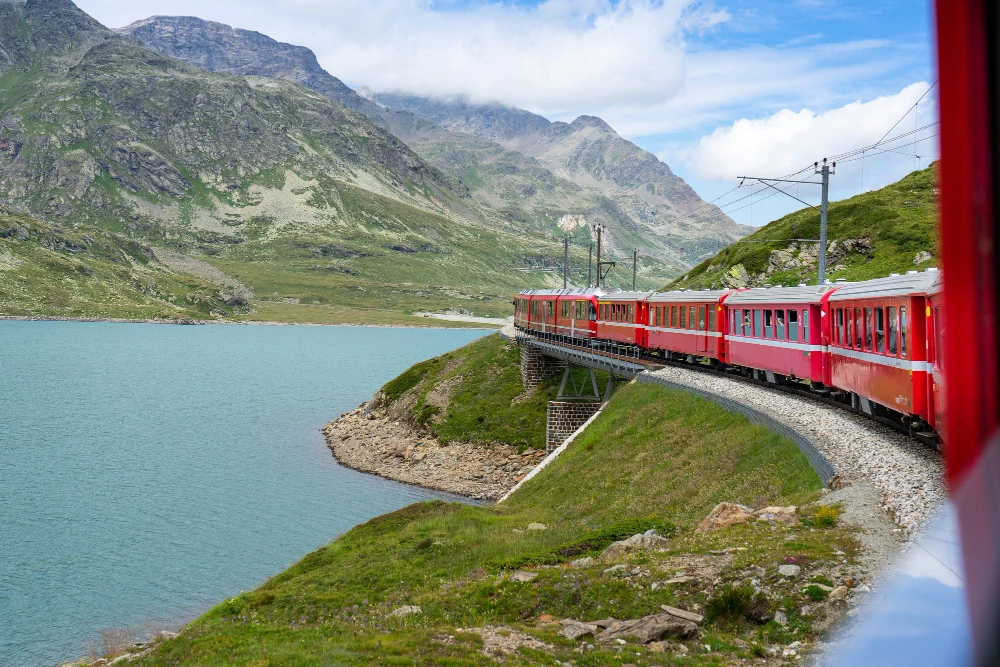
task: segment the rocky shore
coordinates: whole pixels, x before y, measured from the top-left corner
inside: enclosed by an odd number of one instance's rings
[[[481,500],[497,501],[545,457],[544,451],[528,450],[519,454],[515,448],[501,445],[492,446],[453,442],[445,445],[410,425],[402,416],[384,410],[377,399],[343,415],[323,429],[328,445],[339,462],[346,467],[393,480]]]

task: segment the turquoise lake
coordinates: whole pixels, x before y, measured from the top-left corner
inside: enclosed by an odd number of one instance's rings
[[[179,625],[225,598],[251,588],[360,522],[417,501],[447,496],[343,469],[331,456],[319,428],[367,399],[384,383],[418,361],[453,350],[487,333],[482,331],[333,327],[203,326],[54,322],[0,322],[0,666],[50,665],[82,657],[103,628],[136,626],[148,622]]]

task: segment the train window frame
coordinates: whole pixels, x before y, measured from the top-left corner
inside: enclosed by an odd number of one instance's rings
[[[678,311],[677,306],[670,306],[670,328],[677,329],[677,321]]]
[[[708,320],[709,331],[716,331],[717,327],[716,322],[716,309],[709,306],[708,311]]]
[[[802,312],[802,324],[803,342],[808,343],[810,342],[809,319],[809,310],[805,308]]]
[[[886,351],[886,317],[885,310],[882,306],[873,308],[873,313],[874,317],[873,322],[875,349],[876,353],[884,355]]]
[[[628,313],[629,323],[636,323],[636,306],[631,303],[628,307]]]
[[[901,358],[905,359],[908,358],[907,341],[907,307],[904,305],[900,307],[900,350]]]
[[[570,319],[569,310],[569,301],[563,300],[561,303],[560,307],[561,319]]]
[[[845,331],[846,335],[844,345],[845,348],[853,348],[854,336],[854,326],[853,309],[850,307],[842,309],[845,311]]]
[[[764,338],[769,339],[773,338],[774,330],[774,317],[772,309],[763,309],[763,324]]]
[[[762,337],[763,328],[762,326],[763,322],[762,313],[761,309],[753,309],[753,337],[758,338]]]
[[[873,307],[863,307],[864,328],[863,351],[872,352],[874,339],[873,332]]]
[[[887,332],[888,336],[887,345],[887,354],[894,357],[898,356],[899,349],[898,338],[899,331],[898,310],[896,306],[887,306]]]
[[[588,314],[589,316],[588,321],[595,322],[598,320],[597,309],[592,301],[587,301],[588,307]]]
[[[687,310],[686,306],[679,306],[680,314],[679,324],[678,328],[683,329],[687,328],[686,324]]]
[[[784,309],[777,309],[774,314],[775,322],[775,338],[778,340],[786,340],[787,332],[786,322],[785,318],[786,312]]]
[[[742,331],[744,337],[752,337],[752,309],[743,309],[743,326]]]
[[[844,339],[844,309],[841,308],[836,309],[835,336],[834,344],[842,347]]]
[[[944,324],[941,309],[939,306],[933,309],[934,315],[934,332],[935,360],[938,366],[942,371],[945,369],[944,338],[945,332],[943,324]]]
[[[860,350],[863,348],[864,329],[862,310],[859,306],[854,308],[855,333],[854,348]]]
[[[798,317],[798,311],[794,309],[789,309],[787,313],[788,319],[788,341],[799,341],[799,330],[800,332]]]
[[[696,316],[696,307],[693,305],[688,305],[688,330],[696,330],[697,323]]]
[[[698,331],[706,331],[706,319],[707,317],[706,308],[703,304],[698,307]]]

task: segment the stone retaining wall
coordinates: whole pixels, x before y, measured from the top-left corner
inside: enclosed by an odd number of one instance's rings
[[[546,451],[551,452],[561,445],[601,408],[602,402],[598,401],[550,401],[547,406]]]
[[[522,380],[525,390],[530,390],[542,384],[545,380],[559,372],[563,371],[567,365],[566,361],[544,355],[531,345],[520,345],[520,352]]]

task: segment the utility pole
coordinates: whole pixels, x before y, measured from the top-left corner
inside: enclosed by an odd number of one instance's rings
[[[570,238],[567,234],[563,239],[564,249],[564,269],[563,273],[564,281],[564,285],[563,289],[566,290],[568,287],[569,263],[569,255],[568,250]]]
[[[829,194],[829,179],[831,170],[825,157],[821,168],[818,162],[814,164],[817,174],[821,174],[822,178],[821,218],[820,227],[818,278],[819,285],[825,285],[825,279],[827,260],[827,233]]]
[[[596,286],[599,290],[601,286],[602,279],[601,270],[602,261],[601,263],[602,235],[602,227],[599,223],[597,226],[597,251],[596,255],[597,261],[596,263],[597,267],[597,275]]]
[[[587,289],[588,288],[592,287],[592,266],[594,246],[592,242],[589,246],[588,263]]]
[[[633,270],[632,291],[636,291],[637,266],[637,257],[638,249],[636,248],[633,252]]]
[[[821,185],[822,194],[820,214],[820,234],[818,254],[819,258],[818,275],[818,285],[824,285],[826,281],[827,239],[828,208],[829,202],[829,176],[835,175],[836,163],[829,164],[827,158],[823,158],[822,165],[819,161],[814,163],[815,174],[822,176],[822,182],[740,176],[741,186],[746,179],[755,180],[779,193],[784,194],[814,209],[817,208],[782,189],[770,184],[776,182],[816,185]]]

